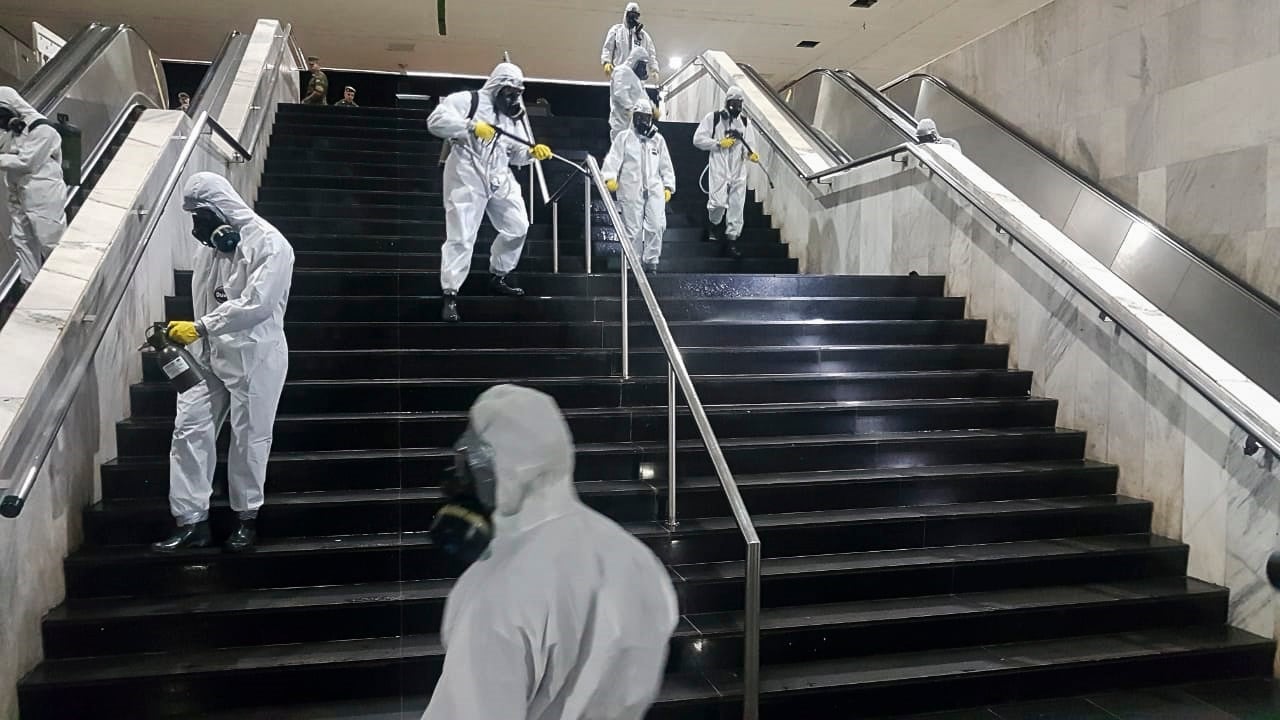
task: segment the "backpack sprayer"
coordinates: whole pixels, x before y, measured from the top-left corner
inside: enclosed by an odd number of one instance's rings
[[[746,140],[742,133],[737,130],[731,129],[726,131],[726,137],[730,137],[741,143],[747,151],[748,155],[755,154],[754,150]],[[710,166],[708,165],[703,171],[699,179],[699,184],[704,193],[709,194],[709,184],[708,179]],[[774,189],[775,186],[769,173],[763,165],[756,163],[760,170],[764,173],[770,189]]]

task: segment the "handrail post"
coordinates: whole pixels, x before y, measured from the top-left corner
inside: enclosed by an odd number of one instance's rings
[[[592,259],[593,253],[591,211],[591,178],[584,176],[584,235],[585,257],[585,271],[589,276],[592,272]]]
[[[622,364],[621,376],[623,380],[629,379],[629,324],[628,279],[628,263],[625,254],[622,258],[620,275],[621,281],[620,297],[621,305],[621,342]],[[620,236],[620,243],[626,240]]]
[[[534,221],[535,197],[535,183],[536,177],[535,162],[530,162],[529,167],[529,183],[528,216],[529,223],[532,225]]]
[[[559,274],[559,233],[558,210],[558,199],[552,203],[552,221],[553,265],[553,273]]]
[[[747,550],[745,574],[744,636],[743,643],[744,660],[743,675],[743,720],[759,720],[760,668],[761,561],[761,548],[759,539],[747,543]]]
[[[668,483],[667,516],[666,525],[668,529],[674,529],[678,526],[677,513],[677,483],[676,467],[677,457],[676,393],[677,381],[673,365],[669,361],[667,377],[667,420],[668,426],[667,449],[667,473]]]

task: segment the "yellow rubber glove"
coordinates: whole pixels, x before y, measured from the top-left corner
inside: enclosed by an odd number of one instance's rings
[[[478,138],[484,142],[491,142],[496,136],[496,131],[493,126],[483,121],[476,120],[472,128],[472,133]]]
[[[537,144],[531,148],[530,152],[533,158],[540,161],[544,161],[550,159],[552,156],[552,151],[546,144]]]
[[[669,203],[673,195],[672,189],[664,189],[665,202]]]
[[[659,120],[662,116],[662,112],[660,106],[655,105],[654,107],[653,116],[655,121]]]
[[[731,137],[725,137],[719,142],[719,146],[723,149],[729,149],[733,147],[736,143],[735,139]]]
[[[188,345],[199,339],[199,335],[195,323],[190,321],[172,321],[168,323],[167,330],[169,338],[178,343],[184,345]]]
[[[752,152],[749,157],[750,161],[754,163],[759,163],[760,157],[757,152]]]
[[[611,192],[617,192],[619,186],[616,179],[607,179],[605,182],[606,188]]]
[[[611,76],[615,67],[612,63],[606,62],[603,67],[605,72],[607,76]]]

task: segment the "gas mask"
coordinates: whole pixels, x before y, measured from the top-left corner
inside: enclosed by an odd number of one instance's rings
[[[918,141],[924,143],[936,142],[939,138],[939,136],[935,122],[927,117],[918,122],[916,130],[916,136]]]
[[[446,503],[435,515],[429,531],[434,542],[458,562],[469,566],[484,555],[493,537],[492,516],[497,500],[496,456],[492,447],[469,426],[454,445],[454,473],[442,483],[441,488],[447,498]]]
[[[496,92],[494,98],[494,104],[497,111],[512,118],[520,118],[524,111],[522,100],[523,88],[511,86],[502,86]]]
[[[736,119],[741,114],[743,106],[743,101],[739,99],[731,99],[726,101],[725,108],[730,117]]]
[[[15,135],[20,134],[25,129],[25,125],[12,109],[6,107],[0,106],[0,129],[7,130]]]
[[[626,25],[629,29],[638,31],[642,26],[639,21],[640,17],[639,11],[630,11],[625,14]]]
[[[227,254],[233,254],[241,238],[240,233],[213,207],[199,207],[192,213],[193,221],[193,227],[192,234],[201,244]]]
[[[647,111],[637,111],[633,112],[632,118],[634,131],[642,137],[651,137],[654,133],[652,112]]]
[[[649,76],[648,65],[648,60],[639,60],[635,65],[633,69],[637,77],[642,81],[647,80]]]

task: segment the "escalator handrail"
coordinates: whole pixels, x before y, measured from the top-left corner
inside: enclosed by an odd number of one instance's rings
[[[190,97],[190,107],[188,111],[189,115],[196,113],[199,109],[203,109],[202,104],[216,73],[215,69],[220,67],[219,60],[223,58],[237,38],[244,37],[239,30],[232,30],[225,38],[220,48],[201,79],[200,83]],[[221,94],[221,87],[217,87],[217,93]]]
[[[851,159],[842,147],[825,133],[819,131],[809,123],[803,120],[791,105],[784,101],[777,93],[770,93],[776,107],[800,127],[810,130],[810,136],[827,150],[833,157],[842,158],[847,162]],[[737,64],[759,87],[770,88],[769,84],[753,66],[743,63]]]
[[[1020,143],[1039,157],[1093,192],[1132,220],[1149,225],[1153,233],[1183,252],[1193,261],[1201,264],[1224,282],[1231,284],[1241,293],[1252,297],[1275,313],[1280,316],[1280,303],[1260,291],[1249,282],[1241,278],[1195,247],[1179,238],[1157,223],[1092,180],[1061,161],[1045,148],[1019,131],[1011,127],[987,111],[974,101],[939,78],[927,73],[912,73],[887,84],[877,92],[883,94],[902,83],[915,79],[920,79],[933,85],[950,96],[969,110]],[[906,110],[901,111],[908,117]]]
[[[1142,324],[1140,313],[1112,295],[1099,283],[1088,278],[1073,278],[1074,274],[1037,244],[1025,239],[1035,231],[1023,232],[1024,223],[984,191],[967,189],[963,181],[948,168],[934,160],[934,150],[912,138],[901,149],[911,154],[937,178],[969,201],[972,207],[1017,240],[1073,289],[1095,306],[1229,418],[1271,453],[1280,456],[1280,426],[1270,423],[1256,412],[1247,399],[1257,394],[1267,395],[1266,391],[1250,380],[1244,379],[1233,383],[1242,387],[1239,391],[1227,387],[1200,367],[1169,339]],[[842,75],[849,82],[839,82],[846,90],[860,96],[875,109],[883,121],[903,129],[914,126],[911,117],[887,99],[878,100],[879,92],[846,70],[836,74],[826,71],[839,81]],[[1221,356],[1205,345],[1220,361]],[[1152,304],[1152,309],[1168,317]]]
[[[50,61],[45,64],[25,83],[20,91],[24,99],[39,112],[46,115],[55,102],[60,99],[84,68],[90,67],[106,48],[117,34],[126,30],[127,26],[112,27],[101,23],[94,22],[81,29]],[[40,87],[46,84],[50,87]]]

